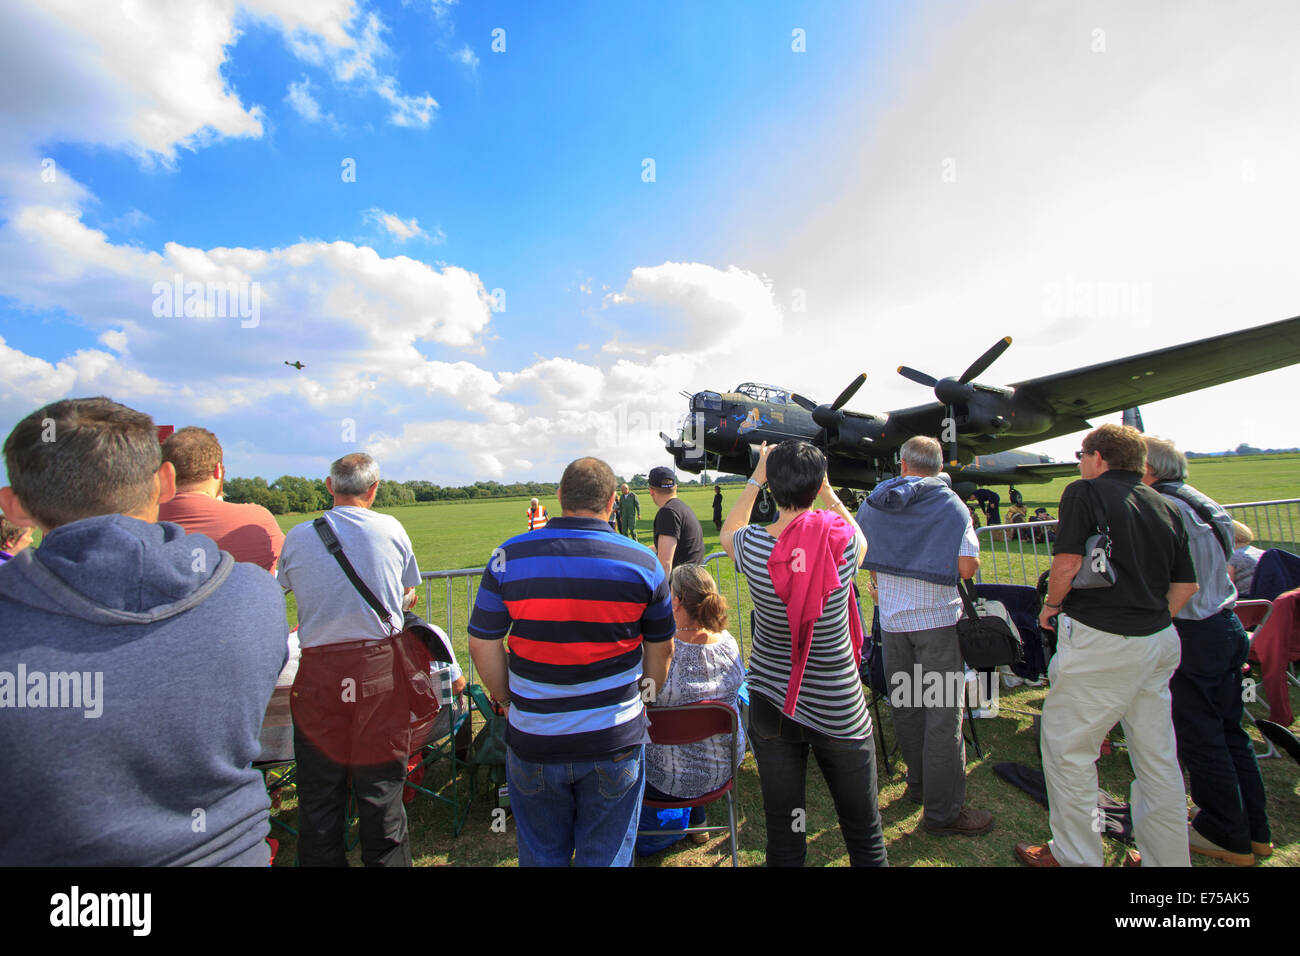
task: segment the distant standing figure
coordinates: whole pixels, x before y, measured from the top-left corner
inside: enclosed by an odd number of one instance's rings
[[[531,498],[530,507],[526,513],[528,521],[527,530],[531,531],[543,528],[547,525],[548,519],[548,515],[545,507],[540,504],[538,498]]]
[[[715,525],[715,529],[720,533],[723,519],[723,504],[722,491],[720,485],[715,485],[715,494],[712,505],[712,518]]]
[[[976,488],[974,496],[987,525],[997,525],[1002,523],[1000,512],[1000,496],[989,488]]]
[[[618,503],[617,512],[619,516],[620,532],[633,540],[637,540],[637,531],[636,527],[640,512],[638,498],[630,489],[628,484],[624,483],[621,487],[621,492]]]

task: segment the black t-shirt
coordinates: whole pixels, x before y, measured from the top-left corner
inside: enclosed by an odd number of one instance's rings
[[[704,557],[704,546],[702,529],[699,521],[693,511],[678,498],[674,497],[665,503],[658,511],[655,517],[653,528],[656,552],[658,548],[658,539],[662,535],[676,538],[677,543],[672,562],[672,567],[687,564],[701,564]]]
[[[1142,482],[1136,472],[1109,470],[1091,481],[1079,480],[1068,485],[1060,500],[1055,554],[1084,555],[1086,540],[1095,532],[1099,517],[1108,525],[1112,546],[1111,560],[1117,582],[1109,588],[1071,590],[1063,603],[1063,613],[1091,627],[1124,636],[1149,636],[1171,625],[1167,598],[1170,582],[1187,583],[1197,580],[1185,530],[1178,508]]]

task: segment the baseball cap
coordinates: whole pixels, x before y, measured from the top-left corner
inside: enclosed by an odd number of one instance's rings
[[[677,484],[676,476],[674,470],[665,466],[657,466],[650,471],[648,478],[648,484],[652,487],[662,489],[674,488]]]

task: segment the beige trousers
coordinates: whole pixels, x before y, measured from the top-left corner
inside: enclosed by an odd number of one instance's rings
[[[1042,751],[1050,808],[1051,852],[1062,866],[1102,866],[1103,857],[1096,763],[1103,740],[1116,723],[1122,723],[1135,778],[1130,796],[1135,838],[1145,866],[1190,866],[1185,789],[1176,754],[1169,681],[1180,660],[1180,641],[1173,626],[1149,636],[1127,637],[1098,630],[1062,615],[1059,619],[1058,649],[1048,668],[1051,687],[1044,706],[1042,722]]]

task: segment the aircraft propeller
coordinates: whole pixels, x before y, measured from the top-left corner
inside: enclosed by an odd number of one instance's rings
[[[823,429],[819,437],[823,445],[828,444],[830,428],[838,428],[845,418],[842,408],[851,400],[867,379],[866,373],[861,373],[842,391],[832,404],[818,404],[799,394],[791,394],[791,400],[810,413],[815,423]]]
[[[955,405],[969,401],[978,390],[1010,397],[1014,392],[1000,387],[986,385],[972,381],[987,370],[1011,345],[1012,339],[1008,336],[998,341],[970,365],[960,377],[951,376],[939,379],[907,366],[900,366],[897,371],[904,377],[912,381],[932,388],[937,399],[946,406],[946,418],[953,426],[944,429],[951,437],[947,444],[948,462],[956,462],[958,458],[955,423]]]

